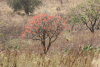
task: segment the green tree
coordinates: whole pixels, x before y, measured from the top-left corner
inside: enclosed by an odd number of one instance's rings
[[[76,22],[83,22],[88,28],[91,32],[94,33],[94,28],[96,24],[100,18],[100,0],[90,0],[90,1],[88,1],[86,4],[81,4],[81,5],[79,5],[76,8],[74,8],[74,10],[72,10],[74,12],[74,19],[79,21],[74,22],[75,24]],[[73,21],[73,17],[72,17],[73,16],[73,13],[72,13],[72,16],[70,15],[71,16],[70,19],[71,19],[70,21],[72,22]],[[78,18],[76,18],[76,15]],[[71,13],[70,13],[71,14]]]
[[[7,2],[11,8],[12,7],[14,10],[14,12],[20,10],[24,10],[27,15],[28,13],[28,16],[30,11],[32,13],[35,7],[36,7],[42,4],[42,2],[38,0],[8,0]]]
[[[79,23],[80,23],[80,19],[78,13],[78,9],[76,8],[71,8],[71,11],[68,13],[67,18],[68,23],[71,24],[71,31],[73,31],[75,25]]]

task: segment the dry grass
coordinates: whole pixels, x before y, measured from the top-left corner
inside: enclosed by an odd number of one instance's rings
[[[67,12],[68,10],[69,12],[70,7],[74,7],[78,4],[83,3],[88,1],[84,0],[86,1],[82,0],[84,1],[80,0],[69,0],[67,3],[67,0],[62,0],[63,2],[62,6],[59,0],[46,0],[48,1],[43,1],[44,6],[41,6],[40,9],[37,8],[34,13],[37,14],[38,13],[42,13],[46,11],[50,13],[52,15],[59,14],[63,14],[64,16]],[[58,8],[59,6],[61,10],[59,11],[56,10],[56,8]]]
[[[30,52],[33,50],[30,50],[27,52],[20,54],[20,50],[7,50],[0,53],[0,67],[29,67],[27,66],[32,67],[83,67],[81,66],[86,67],[90,67],[94,66],[92,64],[93,57],[99,57],[98,51],[95,53],[92,49],[90,52],[86,51],[81,51],[81,48],[76,51],[78,52],[74,53],[75,52],[73,48],[71,48],[66,54],[66,52],[62,54],[61,53],[57,53],[57,54],[52,56],[51,54],[47,55],[41,54],[35,55]]]
[[[90,44],[96,47],[99,47],[100,47],[99,45],[100,43],[99,39],[100,41],[100,33],[99,35],[100,31],[99,30],[95,30],[95,33],[92,33],[88,30],[84,31],[76,32],[72,32],[71,38],[72,36],[71,42],[77,44],[86,45]]]

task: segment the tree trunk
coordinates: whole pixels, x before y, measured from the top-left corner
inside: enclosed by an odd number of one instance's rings
[[[46,41],[42,41],[43,46],[44,54],[46,54],[45,42]]]
[[[47,53],[51,45],[51,44],[50,42],[47,48],[46,53]]]
[[[43,38],[42,43],[44,51],[44,54],[46,54],[45,42],[45,30],[43,33]]]
[[[94,26],[92,24],[92,27],[90,31],[93,33],[94,33]]]
[[[25,12],[28,16],[29,15],[29,11],[28,7],[25,7]]]

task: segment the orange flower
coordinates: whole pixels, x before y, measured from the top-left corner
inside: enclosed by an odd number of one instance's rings
[[[56,28],[53,30],[56,31]]]
[[[19,38],[21,38],[20,36]]]
[[[25,31],[26,32],[28,32],[27,28]]]
[[[30,30],[31,32],[33,28],[30,28]]]
[[[30,17],[31,20],[33,17]]]
[[[55,28],[57,25],[56,23]]]
[[[30,25],[26,25],[25,28],[28,29],[30,28]]]
[[[63,34],[62,30],[61,33],[62,34]]]
[[[51,37],[53,34],[50,34]]]
[[[31,31],[27,31],[30,33],[31,33]]]
[[[59,21],[59,19],[55,20],[58,21]]]
[[[43,21],[46,22],[47,22],[46,18],[45,17]]]
[[[34,33],[33,31],[32,34]]]
[[[21,34],[22,38],[25,37],[25,34]]]
[[[46,29],[46,27],[43,28]]]
[[[36,27],[36,29],[39,29],[39,27]]]
[[[38,25],[40,25],[42,24],[38,22]]]
[[[37,32],[38,34],[38,31]]]
[[[50,24],[49,22],[48,25]]]
[[[34,23],[34,24],[38,21],[33,21]]]

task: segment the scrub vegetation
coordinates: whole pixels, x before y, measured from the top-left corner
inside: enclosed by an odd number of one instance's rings
[[[50,0],[2,0],[0,2],[0,67],[100,67],[100,63],[99,65],[100,59],[100,1],[98,0]]]

